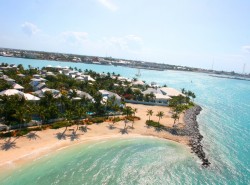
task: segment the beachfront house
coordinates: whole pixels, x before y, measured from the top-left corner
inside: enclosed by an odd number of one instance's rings
[[[94,102],[94,98],[89,94],[85,92],[78,90],[76,90],[77,96],[81,98],[82,98],[86,97],[84,98],[91,100],[93,102]]]
[[[9,85],[13,85],[15,82],[15,80],[11,78],[7,77],[5,80]]]
[[[37,74],[38,75],[33,75],[33,78],[32,78],[30,83],[29,83],[32,87],[34,91],[41,89],[40,85],[39,87],[38,85],[42,83],[42,84],[46,82],[47,80],[43,78],[39,77],[41,76]]]
[[[36,91],[32,94],[34,94],[41,98],[45,96],[45,92],[50,92],[54,98],[58,98],[62,96],[61,95],[60,91],[55,89],[43,88],[43,89]]]
[[[94,102],[94,98],[89,94],[85,92],[78,90],[74,90],[70,89],[69,92],[69,97],[71,97],[73,101],[74,100],[80,100],[84,98],[89,100],[93,102]],[[73,98],[72,96],[73,94]]]
[[[24,90],[24,87],[16,83],[13,83],[12,86],[12,88],[17,90],[22,91]]]
[[[142,92],[145,97],[149,96],[147,97],[149,97],[149,101],[152,102],[156,103],[157,104],[161,104],[168,105],[168,103],[171,98],[171,97],[167,95],[162,93],[162,91],[158,88],[148,88],[148,89]]]
[[[146,83],[141,80],[137,80],[132,82],[132,86],[146,86]]]
[[[113,97],[115,101],[114,100],[114,104],[119,105],[120,107],[121,103],[121,98],[118,94],[105,90],[99,90],[99,91],[101,94],[103,99],[102,100],[102,101],[104,105],[107,101],[112,99]]]
[[[33,95],[26,93],[24,93],[15,89],[8,89],[0,92],[0,96],[4,96],[4,95],[8,96],[17,95],[20,97],[24,97],[26,99],[24,100],[31,101],[38,101],[41,99]]]
[[[161,90],[159,91],[161,91],[163,95],[167,95],[171,97],[182,95],[180,96],[186,96],[184,94],[177,90],[173,88],[169,87],[163,87],[159,89]]]

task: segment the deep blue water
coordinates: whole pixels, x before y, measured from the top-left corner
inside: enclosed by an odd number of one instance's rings
[[[177,89],[184,88],[194,91],[197,97],[195,101],[202,106],[203,110],[198,118],[201,132],[204,137],[203,142],[205,150],[212,164],[210,168],[206,169],[201,168],[198,159],[192,154],[188,153],[184,146],[170,142],[149,138],[145,138],[125,140],[105,141],[104,143],[86,144],[83,146],[69,148],[62,152],[58,152],[58,155],[51,154],[49,157],[43,158],[43,165],[36,165],[42,162],[38,160],[28,167],[23,167],[21,172],[14,173],[9,179],[5,180],[3,184],[31,184],[36,181],[39,184],[250,184],[250,81],[217,78],[204,74],[186,72],[141,70],[141,79],[149,83],[153,81],[161,85],[166,84]],[[34,67],[42,67],[48,65],[57,66],[55,65],[77,67],[83,70],[90,69],[100,72],[113,72],[121,74],[123,76],[133,78],[138,71],[132,68],[108,66],[94,65],[75,63],[9,58],[0,57],[0,62],[6,62],[10,64],[22,64],[27,68],[29,64]],[[49,174],[46,169],[50,169]],[[32,181],[28,179],[32,176]]]

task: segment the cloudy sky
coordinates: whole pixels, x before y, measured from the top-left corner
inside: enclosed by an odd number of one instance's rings
[[[242,72],[243,64],[246,63],[246,71],[250,73],[250,0],[244,0],[133,0],[27,0],[23,1],[17,0],[0,0],[0,20],[1,24],[0,33],[0,47],[71,53],[87,55],[110,56],[117,58],[133,59],[172,64],[206,68],[211,69],[214,60],[214,69]]]

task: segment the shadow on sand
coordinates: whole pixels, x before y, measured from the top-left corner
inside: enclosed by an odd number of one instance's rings
[[[1,150],[7,151],[11,149],[18,148],[16,145],[16,142],[15,142],[18,138],[19,137],[15,138],[12,142],[10,137],[7,141],[6,139],[5,141],[1,146]]]
[[[121,128],[119,132],[122,134],[128,134],[128,129],[126,128],[122,128],[122,130]]]
[[[25,136],[30,140],[37,140],[35,139],[39,138],[41,137],[37,135],[36,132],[33,132],[29,133]]]
[[[106,127],[111,130],[113,130],[117,128],[112,124],[110,124]]]
[[[57,133],[56,134],[56,138],[59,140],[66,140],[66,136],[64,132],[63,133],[59,132]]]
[[[72,141],[80,139],[79,138],[79,134],[76,133],[76,131],[74,131],[69,135],[70,137],[71,142]]]
[[[84,126],[80,126],[79,129],[79,130],[86,133],[88,130],[92,130],[85,125]]]

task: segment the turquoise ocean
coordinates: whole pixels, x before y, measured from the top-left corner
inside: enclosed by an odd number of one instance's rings
[[[93,142],[74,145],[51,153],[41,158],[15,169],[8,175],[0,174],[0,185],[22,185],[37,184],[41,185],[54,184],[91,184],[95,185],[100,184],[140,184],[144,185],[149,184],[159,185],[164,184],[233,184],[245,185],[250,184],[250,81],[227,79],[211,77],[207,74],[187,72],[167,71],[141,70],[141,79],[149,83],[156,82],[160,85],[167,85],[178,89],[185,88],[194,92],[197,97],[195,101],[204,108],[198,118],[201,133],[204,137],[202,142],[206,153],[212,165],[208,168],[202,168],[199,159],[189,151],[187,147],[177,143],[160,139],[147,137],[126,139],[118,139],[94,141]],[[33,67],[41,67],[49,65],[56,66],[69,66],[84,69],[91,69],[98,72],[114,72],[126,77],[133,78],[137,72],[137,69],[122,67],[108,66],[55,61],[50,61],[0,57],[0,63],[21,64],[27,68],[29,64]]]

